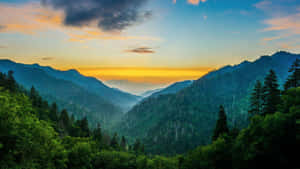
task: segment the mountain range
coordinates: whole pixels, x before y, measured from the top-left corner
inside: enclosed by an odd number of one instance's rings
[[[0,72],[4,72],[13,71],[16,81],[28,90],[33,86],[37,89],[42,96],[50,102],[56,102],[60,108],[66,108],[77,120],[87,116],[91,126],[96,126],[98,122],[105,128],[125,136],[131,140],[139,138],[145,143],[145,147],[147,151],[157,154],[168,154],[183,153],[198,146],[210,143],[212,132],[216,122],[218,109],[219,105],[224,105],[230,128],[235,127],[242,128],[248,124],[248,118],[247,113],[249,102],[249,96],[257,79],[263,81],[266,74],[272,69],[276,72],[281,87],[288,75],[288,70],[295,59],[300,57],[300,55],[284,52],[278,52],[270,56],[263,56],[253,62],[245,61],[237,65],[232,66],[230,65],[209,73],[197,80],[178,82],[167,87],[149,91],[140,96],[127,93],[115,88],[110,88],[96,78],[83,76],[75,70],[62,71],[36,64],[29,65],[18,63],[8,60],[0,60]]]
[[[174,94],[160,95],[156,97],[148,97],[135,106],[124,116],[122,120],[117,126],[115,130],[124,135],[131,138],[138,138],[144,141],[147,152],[158,154],[168,154],[183,153],[197,146],[210,143],[212,134],[217,118],[218,109],[220,105],[224,105],[230,128],[235,127],[242,128],[247,125],[248,121],[247,113],[249,102],[249,96],[257,79],[262,81],[267,73],[272,69],[276,72],[279,84],[282,86],[288,75],[288,69],[296,58],[300,58],[300,55],[283,52],[278,52],[270,56],[263,56],[253,62],[245,61],[240,64],[232,66],[226,66],[218,70],[211,72],[197,80],[187,87]]]
[[[129,80],[107,80],[109,81],[104,81],[104,83],[111,87],[116,88],[120,90],[128,92],[136,95],[144,97],[143,96],[143,94],[146,92],[154,90],[161,88],[163,88],[167,85],[165,84],[158,84],[146,82],[137,82]],[[146,78],[145,76],[144,78]]]
[[[56,102],[61,107],[67,108],[71,114],[72,114],[77,118],[81,118],[87,116],[90,122],[95,125],[96,123],[101,122],[104,126],[109,125],[116,119],[122,116],[124,112],[125,112],[138,101],[139,101],[140,97],[106,86],[100,81],[95,78],[83,76],[75,70],[62,71],[54,69],[50,67],[46,67],[35,64],[29,65],[17,63],[9,60],[0,60],[0,72],[7,72],[11,69],[14,73],[14,76],[17,82],[29,90],[33,85],[41,95],[51,102]]]
[[[158,90],[157,90],[150,95],[150,97],[156,97],[162,95],[170,94],[174,94],[187,87],[191,85],[194,82],[191,80],[185,80],[187,81],[177,82],[170,85],[165,88]]]

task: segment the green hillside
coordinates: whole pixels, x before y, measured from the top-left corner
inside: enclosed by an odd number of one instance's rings
[[[238,65],[225,67],[210,73],[197,80],[190,86],[175,94],[164,95],[153,98],[149,98],[143,101],[131,109],[121,123],[116,128],[117,131],[129,137],[142,139],[145,142],[147,151],[154,153],[170,154],[183,153],[194,148],[199,145],[205,145],[210,143],[213,131],[217,118],[217,114],[219,105],[224,105],[228,118],[229,128],[233,127],[242,128],[248,125],[249,96],[254,86],[257,79],[263,81],[268,72],[272,69],[276,72],[278,82],[282,89],[285,81],[289,74],[288,69],[296,59],[300,57],[299,55],[283,52],[278,52],[271,56],[264,56],[253,62],[244,62]]]
[[[250,125],[246,128],[240,131],[233,129],[229,130],[226,121],[226,113],[224,118],[218,118],[218,125],[221,121],[225,122],[214,130],[217,136],[212,144],[199,147],[183,155],[178,155],[171,157],[166,157],[154,155],[144,155],[144,145],[138,140],[132,145],[129,145],[123,136],[121,140],[116,133],[111,139],[106,133],[102,131],[100,125],[94,130],[89,130],[87,119],[77,120],[72,119],[65,110],[58,112],[56,105],[49,106],[33,89],[29,92],[24,91],[15,81],[11,75],[0,74],[0,169],[18,169],[22,168],[39,169],[139,169],[214,169],[218,168],[229,169],[254,169],[276,168],[295,169],[300,167],[296,156],[292,153],[299,145],[299,141],[295,137],[298,133],[299,128],[298,123],[300,100],[300,88],[289,87],[292,89],[283,92],[280,105],[277,106],[277,113],[265,114],[259,114],[252,117]],[[227,130],[218,130],[223,128],[227,128]]]

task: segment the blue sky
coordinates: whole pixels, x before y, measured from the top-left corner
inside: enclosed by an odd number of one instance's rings
[[[168,0],[78,0],[76,5],[72,1],[44,0],[44,4],[37,0],[0,0],[0,9],[5,15],[0,15],[0,58],[6,58],[25,63],[39,63],[43,65],[48,65],[61,69],[76,68],[89,75],[95,76],[102,80],[124,80],[145,82],[148,76],[136,78],[134,74],[142,74],[143,72],[137,73],[135,68],[140,68],[152,77],[150,68],[162,68],[162,70],[183,69],[182,76],[178,75],[177,80],[192,78],[186,75],[186,70],[190,68],[196,68],[202,71],[195,75],[194,79],[208,71],[229,64],[237,64],[245,60],[254,60],[263,55],[269,55],[280,50],[284,50],[300,54],[300,0],[198,0]],[[135,69],[122,78],[118,70],[123,67]],[[115,75],[111,70],[112,75],[97,71],[97,68],[116,68]],[[86,8],[71,10],[73,6],[83,6]],[[172,76],[170,82],[177,81]],[[159,81],[160,76],[155,82]]]

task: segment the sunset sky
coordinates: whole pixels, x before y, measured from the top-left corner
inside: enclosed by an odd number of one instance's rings
[[[76,69],[85,75],[94,76],[104,81],[128,81],[132,83],[153,84],[149,89],[166,85],[176,81],[198,78],[207,72],[228,64],[237,64],[244,60],[253,60],[262,55],[271,54],[279,50],[286,50],[291,52],[300,53],[300,0],[294,0],[146,0],[0,0],[0,59],[9,59],[24,63],[37,63],[64,70],[69,69]],[[120,87],[125,90],[131,90],[125,87]],[[141,91],[132,91],[136,93]]]

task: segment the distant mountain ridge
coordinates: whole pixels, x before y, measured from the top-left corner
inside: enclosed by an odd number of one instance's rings
[[[33,64],[34,67],[43,69],[45,71],[50,75],[56,78],[73,82],[74,83],[90,92],[92,92],[104,98],[108,101],[112,103],[118,103],[117,106],[119,106],[124,110],[126,111],[138,101],[140,97],[135,95],[130,94],[117,89],[108,87],[104,83],[97,79],[93,77],[87,77],[80,74],[77,70],[73,69],[68,70],[66,71],[62,71],[54,69],[48,66],[44,67],[37,64]]]
[[[156,97],[162,95],[170,94],[174,94],[185,88],[189,86],[193,83],[193,80],[185,80],[187,81],[176,82],[165,88],[151,94],[150,97]]]
[[[146,98],[150,96],[155,93],[159,92],[160,91],[165,89],[163,88],[159,88],[157,89],[149,90],[145,92],[140,95],[141,96],[144,98]]]
[[[263,80],[266,74],[272,69],[276,72],[280,86],[284,83],[288,75],[288,69],[296,58],[300,58],[300,55],[283,52],[278,52],[271,56],[263,56],[255,61],[251,62],[245,61],[240,64],[232,66],[226,66],[218,70],[211,72],[195,81],[189,86],[174,94],[161,95],[157,97],[150,97],[144,100],[134,107],[128,112],[119,126],[124,126],[118,131],[122,134],[130,137],[143,139],[146,146],[147,151],[155,153],[162,153],[166,154],[179,153],[183,153],[199,145],[208,144],[215,125],[219,105],[224,105],[228,118],[229,126],[245,126],[247,122],[248,99],[256,80]]]
[[[56,101],[62,107],[66,107],[76,117],[80,118],[87,116],[93,125],[94,124],[100,121],[104,125],[112,123],[113,119],[123,116],[122,110],[126,110],[137,101],[139,97],[110,88],[106,86],[100,81],[94,78],[84,76],[80,74],[75,70],[63,71],[56,70],[50,67],[44,67],[37,64],[29,65],[17,63],[9,60],[0,60],[0,72],[7,72],[10,70],[14,71],[14,76],[18,83],[22,84],[25,88],[29,89],[33,86],[45,97],[50,101]]]
[[[170,94],[174,94],[187,87],[193,83],[193,80],[187,80],[185,81],[177,82],[173,83],[170,85],[164,88],[160,88],[152,90],[147,91],[141,94],[141,95],[143,98],[152,97],[156,97],[162,95]]]

